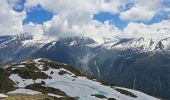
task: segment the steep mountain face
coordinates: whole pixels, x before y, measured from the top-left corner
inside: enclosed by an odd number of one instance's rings
[[[47,96],[49,96],[50,100],[101,100],[99,99],[106,100],[158,100],[158,99],[137,91],[129,89],[118,87],[105,85],[100,82],[97,81],[97,80],[86,77],[78,70],[69,65],[53,62],[46,59],[36,59],[36,60],[24,62],[17,64],[4,65],[0,67],[0,70],[3,77],[0,77],[0,80],[5,79],[4,81],[0,81],[0,98],[5,100],[9,98],[13,98],[10,96],[13,94],[18,95],[16,94],[24,95],[29,94],[33,95],[38,94],[43,94]],[[18,98],[20,97],[15,97]]]
[[[146,38],[140,37],[142,38],[126,38],[120,39],[116,41],[114,42],[116,43],[110,42],[112,43],[108,43],[105,45],[112,44],[111,48],[114,49],[119,49],[117,50],[122,51],[129,50],[137,53],[146,52],[144,53],[159,51],[166,52],[164,51],[169,51],[170,47],[170,37],[164,38],[160,38],[154,39],[150,38]]]
[[[81,67],[88,69],[88,63],[92,57],[93,58],[99,51],[101,46],[94,41],[93,39],[84,37],[70,37],[68,38],[64,38],[57,41],[56,41],[49,43],[43,47],[35,53],[34,53],[33,57],[36,58],[48,58],[52,60],[56,61],[73,65],[80,68]]]
[[[170,94],[169,96],[170,90],[170,76],[169,78],[170,72],[170,54],[169,50],[170,42],[169,38],[159,39],[147,39],[141,38],[137,39],[122,39],[111,45],[105,47],[110,48],[112,49],[104,50],[94,57],[90,61],[88,65],[92,74],[102,80],[104,80],[115,84],[119,86],[127,87],[133,89],[139,90],[149,94],[151,94],[155,96],[164,98],[168,100],[170,99]]]
[[[143,53],[132,54],[128,55],[115,53],[114,51],[108,51],[102,53],[98,55],[90,61],[88,66],[89,66],[91,73],[102,80],[113,83],[119,86],[127,87],[133,89],[139,90],[149,94],[151,94],[155,96],[165,98],[168,100],[170,97],[169,98],[170,88],[170,76],[169,78],[170,72],[170,55],[169,55],[162,53],[152,54],[154,55]]]
[[[34,52],[40,48],[45,44],[41,42],[36,40],[32,35],[28,34],[21,34],[19,35],[14,35],[4,36],[0,36],[0,63],[3,64],[1,63],[17,62],[25,59],[29,56]]]

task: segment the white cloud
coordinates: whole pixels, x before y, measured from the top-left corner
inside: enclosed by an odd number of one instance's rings
[[[25,19],[26,13],[24,12],[18,12],[14,11],[10,5],[8,4],[6,0],[0,0],[0,35],[13,34],[15,34],[23,31],[22,26],[22,20]]]
[[[142,23],[129,23],[127,27],[124,29],[123,34],[126,34],[126,37],[140,38],[140,37],[155,38],[163,38],[170,37],[170,20],[165,20],[161,21],[161,22],[150,25],[146,25]]]
[[[26,0],[25,6],[25,11],[17,12],[12,9],[12,7],[15,7],[18,0],[11,0],[10,4],[8,4],[4,0],[0,0],[0,34],[14,34],[24,32],[32,33],[36,36],[43,36],[41,35],[59,38],[62,37],[66,37],[75,35],[86,36],[91,37],[100,42],[103,42],[103,38],[112,38],[135,37],[139,37],[146,36],[144,37],[156,36],[154,37],[162,36],[164,37],[169,35],[170,30],[169,25],[170,22],[167,20],[161,21],[160,23],[156,23],[152,25],[146,25],[142,23],[136,23],[133,21],[148,21],[163,8],[161,4],[162,0],[155,0],[154,2],[150,0],[93,0],[55,0],[57,1],[51,0]],[[32,7],[36,7],[37,5],[41,5],[45,9],[52,12],[54,14],[53,18],[49,21],[44,22],[42,25],[31,23],[26,24],[22,26],[22,21],[26,16],[25,12],[26,11],[31,10]],[[108,21],[102,23],[98,21],[93,19],[93,15],[102,12],[109,12],[113,14],[120,14],[120,18],[123,20],[129,20],[129,24],[127,26],[123,31],[118,29],[117,27]],[[126,5],[130,2],[134,4],[130,9],[126,10]]]
[[[43,23],[42,28],[43,31],[46,36],[50,36],[59,38],[60,37],[72,36],[74,35],[89,36],[101,42],[103,41],[103,38],[109,38],[130,37],[153,36],[151,35],[160,36],[156,34],[158,34],[164,32],[162,28],[167,24],[168,25],[169,21],[162,21],[162,22],[151,25],[146,25],[142,23],[135,23],[130,21],[148,21],[154,17],[161,9],[162,11],[162,6],[161,4],[162,0],[155,0],[154,2],[150,0],[96,0],[58,0],[54,2],[54,0],[27,0],[26,4],[25,5],[27,9],[29,9],[36,6],[40,4],[43,8],[54,13],[55,14],[52,20]],[[120,14],[120,18],[123,20],[129,20],[130,22],[126,28],[122,31],[115,27],[115,25],[108,23],[110,22],[100,23],[99,21],[93,20],[93,15],[100,12],[109,12],[113,14],[121,13]],[[128,4],[129,3],[133,3],[134,5],[128,10],[122,11],[122,10],[126,9],[126,4]],[[164,35],[166,35],[170,31],[168,30],[167,29]],[[158,28],[161,31],[157,32]]]
[[[148,8],[140,7],[135,7],[131,8],[131,9],[121,13],[120,16],[120,17],[122,20],[135,21],[148,21],[152,19],[155,14],[155,11],[153,10],[148,10]]]
[[[124,2],[122,3],[123,0],[89,0],[56,0],[54,3],[54,0],[27,0],[26,4],[25,2],[25,7],[28,9],[35,6],[40,4],[43,8],[56,14],[63,20],[67,20],[69,23],[69,25],[71,25],[75,24],[80,23],[80,25],[85,22],[90,21],[92,20],[92,16],[100,12],[109,12],[114,14],[120,12],[120,9],[118,9],[126,3],[127,2]]]
[[[127,2],[122,2],[125,0],[113,0],[115,1],[111,0],[58,0],[54,2],[53,0],[27,0],[26,5],[25,3],[26,8],[30,8],[35,6],[39,4],[45,8],[46,9],[51,11],[55,13],[61,13],[65,12],[63,13],[69,12],[67,13],[73,12],[77,12],[78,10],[78,12],[82,11],[85,12],[89,12],[90,14],[94,13],[93,14],[98,12],[100,11],[104,11],[108,12],[115,13],[119,11],[119,7],[125,4]]]
[[[117,36],[121,34],[121,31],[112,24],[108,22],[105,22],[104,24],[95,20],[89,21],[81,25],[79,23],[71,25],[71,27],[68,21],[69,20],[62,20],[59,15],[55,15],[52,19],[51,21],[44,22],[43,25],[43,30],[45,34],[43,35],[59,38],[63,37],[78,36],[82,36],[94,38],[95,40],[99,42],[103,42],[103,38],[108,38]]]
[[[69,27],[68,22],[67,20],[63,20],[57,15],[55,15],[52,19],[52,20],[45,22],[44,22],[43,26],[44,34],[47,35],[54,37],[62,37],[66,35],[66,34],[69,35],[69,32],[71,34],[75,33],[72,31],[72,33]]]
[[[23,25],[24,34],[25,33],[35,33],[32,35],[42,35],[44,33],[42,29],[42,25],[38,24],[35,24],[31,22],[30,23]]]
[[[86,24],[87,25],[81,26],[77,25],[73,26],[73,30],[77,33],[80,33],[81,36],[85,36],[90,37],[99,42],[104,42],[104,40],[102,39],[106,38],[110,38],[108,39],[113,38],[118,38],[116,37],[121,36],[121,30],[120,30],[112,24],[107,21],[104,23],[104,24],[97,21],[92,21]]]
[[[113,25],[112,25],[107,22],[103,23],[105,24],[99,22],[95,20],[93,20],[93,15],[100,12],[109,12],[113,14],[120,12],[120,8],[122,5],[123,7],[126,2],[122,3],[123,0],[76,0],[58,0],[54,2],[53,0],[28,0],[25,5],[27,9],[34,7],[39,4],[45,9],[54,13],[55,14],[51,21],[44,22],[43,27],[43,28],[45,35],[48,35],[54,37],[63,37],[77,35],[85,36],[89,36],[96,39],[97,40],[102,40],[103,37],[110,37],[115,35],[115,33],[120,33],[120,30]]]
[[[19,10],[23,8],[23,5],[19,3],[23,2],[20,0],[7,0],[10,6],[13,8],[18,10],[19,8]]]
[[[163,7],[162,3],[164,1],[162,0],[153,0],[155,1],[149,0],[132,0],[134,4],[134,5],[131,9],[124,11],[120,13],[120,17],[122,20],[135,21],[148,21],[152,19]]]

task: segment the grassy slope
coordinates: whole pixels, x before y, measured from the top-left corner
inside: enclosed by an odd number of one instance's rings
[[[74,98],[68,97],[59,97],[61,98],[53,97],[49,96],[40,94],[32,95],[28,95],[18,94],[15,94],[11,95],[8,97],[0,100],[74,100]]]

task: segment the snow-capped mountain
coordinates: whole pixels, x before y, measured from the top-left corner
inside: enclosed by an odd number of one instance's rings
[[[162,38],[156,39],[146,38],[140,37],[142,38],[133,38],[113,39],[104,39],[104,43],[99,43],[93,39],[88,37],[73,37],[61,38],[55,41],[51,39],[42,36],[34,36],[30,34],[26,33],[25,34],[15,35],[4,36],[0,36],[0,53],[1,51],[0,58],[0,63],[9,63],[7,62],[21,61],[24,57],[25,59],[31,56],[29,55],[35,55],[35,57],[45,57],[49,58],[49,55],[52,55],[50,59],[55,60],[56,60],[53,54],[54,53],[59,54],[56,52],[63,52],[62,55],[73,55],[71,56],[79,55],[78,59],[82,61],[80,61],[76,62],[79,63],[78,66],[87,66],[87,58],[90,59],[97,53],[104,50],[114,50],[119,52],[130,53],[139,53],[143,52],[148,53],[152,52],[152,53],[156,52],[156,51],[169,53],[170,45],[170,39],[169,37],[161,39]],[[74,64],[75,65],[74,63],[70,63],[68,62],[73,62],[69,60],[64,63]],[[63,60],[60,55],[59,61],[63,62]],[[66,50],[64,54],[64,52],[61,48]],[[76,57],[73,58],[77,58],[77,56]]]
[[[26,34],[23,34],[19,35],[14,35],[4,36],[0,36],[0,48],[4,48],[8,46],[11,42],[17,42],[21,41],[32,40],[33,39],[32,35]]]
[[[63,63],[74,65],[76,68],[83,69],[89,74],[95,77],[108,82],[113,83],[119,86],[125,87],[141,91],[153,95],[157,97],[168,99],[170,98],[169,94],[170,86],[168,83],[170,83],[169,77],[168,76],[170,71],[169,68],[170,62],[169,64],[170,58],[169,45],[170,39],[169,37],[165,38],[136,38],[108,39],[110,38],[104,39],[104,43],[99,43],[93,39],[88,37],[73,37],[61,38],[55,41],[40,37],[35,37],[28,34],[21,36],[0,36],[0,44],[2,44],[0,50],[1,54],[0,55],[0,63],[13,62],[19,62],[25,59],[36,58],[46,58]]]
[[[159,51],[166,52],[164,51],[168,52],[170,48],[170,37],[164,38],[156,38],[154,39],[150,38],[146,38],[143,37],[139,38],[131,38],[115,39],[117,40],[113,42],[113,41],[105,43],[104,42],[104,47],[109,48],[116,49],[122,51],[130,49],[134,52],[152,52]]]
[[[52,42],[48,44],[47,50],[51,48],[52,47],[53,47],[58,44],[63,45],[64,47],[64,45],[72,47],[73,46],[75,47],[78,46],[84,47],[82,46],[87,47],[93,47],[91,48],[95,47],[94,48],[98,46],[100,46],[96,41],[88,37],[69,37],[67,38],[62,38],[57,41]]]
[[[48,58],[52,60],[57,61],[64,63],[71,64],[75,66],[80,68],[81,66],[88,69],[88,67],[87,65],[89,60],[95,56],[97,52],[100,52],[97,50],[101,50],[98,48],[101,48],[101,45],[96,42],[92,39],[87,37],[70,37],[68,38],[62,38],[57,41],[53,41],[53,42],[47,44],[40,49],[36,52],[33,54],[33,58]]]
[[[80,71],[75,69],[71,66],[70,65],[53,62],[46,59],[35,59],[37,60],[23,62],[18,64],[14,64],[6,65],[0,67],[1,74],[0,80],[4,80],[5,81],[0,81],[1,87],[0,93],[0,98],[8,98],[8,94],[10,96],[14,94],[17,95],[17,94],[24,95],[29,94],[33,95],[38,94],[44,94],[56,98],[54,99],[49,99],[52,100],[59,100],[57,99],[66,100],[118,100],[160,100],[156,98],[148,95],[141,92],[129,89],[113,86],[106,85],[94,79],[84,76],[83,75]]]
[[[17,61],[17,62],[25,59],[28,57],[34,52],[40,48],[47,43],[49,42],[44,40],[46,39],[42,38],[37,38],[27,33],[23,34],[17,35],[1,36],[0,37],[0,63],[5,63]]]

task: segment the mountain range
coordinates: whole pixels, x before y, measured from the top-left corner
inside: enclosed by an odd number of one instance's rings
[[[43,58],[47,58],[51,60],[72,65],[77,69],[83,70],[88,75],[104,81],[114,85],[132,89],[141,91],[156,97],[166,99],[170,99],[169,93],[170,93],[170,62],[170,56],[169,52],[170,48],[170,37],[164,38],[147,38],[143,37],[137,38],[128,38],[104,39],[104,43],[99,43],[93,39],[89,37],[72,37],[62,38],[55,40],[50,41],[46,41],[46,39],[37,39],[33,36],[29,34],[22,34],[18,36],[15,35],[11,36],[0,36],[0,63],[3,64],[13,63],[25,61],[27,59]]]

